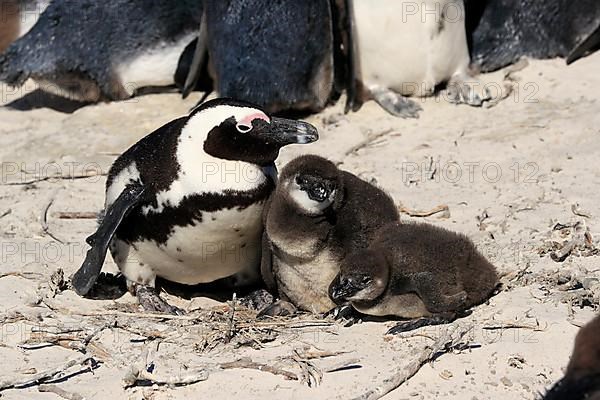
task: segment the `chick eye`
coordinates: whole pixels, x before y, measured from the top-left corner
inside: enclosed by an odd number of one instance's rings
[[[252,126],[250,126],[243,124],[237,124],[236,127],[237,130],[242,133],[246,133],[252,130]]]
[[[370,277],[366,276],[362,278],[361,281],[362,284],[368,284],[372,281]]]
[[[296,179],[296,183],[300,185],[306,185],[308,183],[308,179],[305,177],[301,176],[297,176]]]

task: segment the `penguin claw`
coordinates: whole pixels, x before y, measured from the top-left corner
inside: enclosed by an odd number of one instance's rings
[[[139,303],[146,312],[153,313],[158,313],[174,315],[184,315],[185,313],[183,310],[175,306],[170,305],[163,299],[159,295],[153,287],[142,285],[138,285],[136,288],[136,294]]]
[[[357,315],[353,307],[349,305],[342,305],[334,308],[323,315],[325,317],[332,317],[336,321],[340,322],[344,327],[349,327],[362,321]]]
[[[402,118],[419,118],[419,114],[422,108],[417,102],[387,89],[377,89],[371,91],[373,98],[385,111],[394,116]]]
[[[259,311],[267,308],[273,304],[275,300],[271,293],[264,289],[260,289],[252,292],[243,297],[238,300],[240,304],[249,309]]]
[[[297,309],[294,305],[289,302],[281,300],[278,300],[263,309],[258,313],[257,318],[270,317],[278,317],[289,316],[293,315],[297,313]]]
[[[460,76],[453,79],[449,82],[446,91],[449,102],[455,104],[466,104],[475,107],[482,107],[485,102],[489,102],[492,98],[490,90],[480,81],[474,78]]]
[[[446,315],[436,315],[429,317],[423,317],[405,321],[400,322],[386,332],[386,334],[393,335],[408,332],[424,327],[429,326],[440,325],[450,323],[457,319],[459,317],[461,317],[465,314],[449,313]]]

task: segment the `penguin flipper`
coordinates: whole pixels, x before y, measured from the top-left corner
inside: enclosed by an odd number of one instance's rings
[[[357,44],[355,38],[355,30],[353,16],[353,0],[331,0],[332,18],[333,25],[335,81],[334,91],[334,95],[337,96],[345,90],[347,95],[345,109],[345,114],[351,110],[355,112],[359,110],[363,104],[362,97],[363,90],[360,80],[360,72],[359,68]]]
[[[125,189],[114,202],[109,206],[95,234],[86,239],[91,246],[81,267],[72,277],[72,286],[79,295],[84,296],[90,291],[99,275],[103,265],[110,242],[117,230],[120,224],[135,205],[139,204],[145,189],[145,188],[140,182],[128,184]]]
[[[277,284],[273,273],[272,266],[272,253],[269,240],[266,231],[262,234],[262,245],[261,268],[261,275],[264,282],[270,292],[277,295]]]
[[[571,51],[567,57],[566,61],[567,65],[568,65],[576,61],[580,58],[584,57],[587,53],[599,48],[600,48],[600,25],[593,33],[586,38],[580,43]]]
[[[204,11],[201,20],[198,37],[196,40],[196,44],[194,54],[189,69],[188,73],[182,88],[182,95],[183,99],[187,98],[191,92],[195,89],[198,82],[203,71],[203,68],[207,58],[208,52],[207,42],[208,38],[206,22],[206,11]]]

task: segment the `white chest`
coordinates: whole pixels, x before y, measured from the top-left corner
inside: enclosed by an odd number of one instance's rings
[[[158,246],[156,242],[146,240],[133,243],[136,255],[143,263],[148,265],[155,271],[156,275],[171,281],[187,284],[195,284],[209,282],[230,276],[253,267],[258,268],[260,257],[260,244],[262,229],[261,216],[263,205],[258,203],[241,210],[236,208],[202,213],[202,220],[183,227],[176,226],[166,243]]]
[[[174,84],[174,78],[180,56],[184,49],[194,38],[196,34],[189,34],[172,43],[160,42],[153,48],[147,49],[142,53],[133,55],[116,66],[116,73],[128,94],[133,95],[136,89],[147,87],[155,87],[168,86]]]
[[[464,19],[464,5],[462,0],[426,0],[418,2],[403,0],[354,0],[354,15],[362,80],[368,86],[382,86],[404,95],[429,95],[436,85],[450,79],[454,74],[466,71],[469,61]]]
[[[339,272],[339,261],[327,250],[320,252],[315,258],[305,261],[298,261],[294,258],[286,259],[286,257],[273,259],[275,273],[278,283],[280,292],[284,294],[298,307],[306,311],[317,313],[323,313],[331,310],[335,305],[329,298],[328,291],[330,284]]]

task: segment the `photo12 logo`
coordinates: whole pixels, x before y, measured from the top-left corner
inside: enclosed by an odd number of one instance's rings
[[[511,180],[515,183],[538,183],[540,166],[534,162],[515,162],[509,166],[504,167],[500,164],[496,162],[466,161],[461,162],[453,161],[443,162],[430,159],[420,163],[414,162],[403,162],[401,165],[401,175],[402,181],[406,186],[420,182],[433,182],[437,183],[444,182],[456,184],[464,180],[471,184],[483,181],[487,183],[497,183],[504,177]]]

